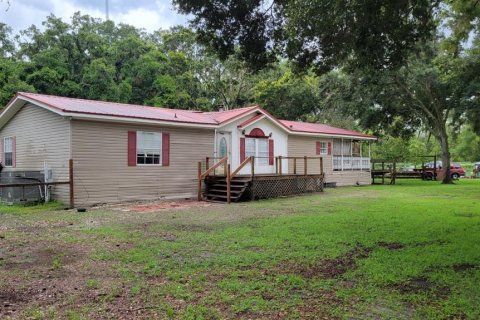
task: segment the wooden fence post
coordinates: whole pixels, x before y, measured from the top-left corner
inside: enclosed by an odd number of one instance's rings
[[[72,209],[75,207],[74,196],[74,185],[73,166],[73,159],[69,159],[69,183],[70,209]]]
[[[202,164],[200,160],[198,163],[198,193],[197,197],[198,201],[201,201],[202,199],[202,190],[201,192],[202,186],[202,177],[201,179],[202,171]]]

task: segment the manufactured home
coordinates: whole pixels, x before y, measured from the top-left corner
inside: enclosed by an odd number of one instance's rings
[[[269,181],[272,190],[282,187],[271,182],[288,179],[290,186],[307,177],[321,177],[312,183],[333,184],[338,186],[370,184],[370,143],[377,139],[370,135],[320,124],[280,120],[257,106],[214,112],[190,111],[69,98],[22,92],[17,94],[6,106],[0,115],[0,160],[3,167],[2,176],[18,172],[43,172],[51,181],[67,181],[71,173],[74,190],[73,196],[76,206],[138,200],[203,197],[216,194],[205,189],[213,183],[208,178],[233,175],[247,186],[254,176]],[[70,195],[69,185],[51,185],[51,198],[68,203]],[[234,187],[227,196],[239,199],[241,192]],[[226,196],[221,193],[210,198],[220,200]]]

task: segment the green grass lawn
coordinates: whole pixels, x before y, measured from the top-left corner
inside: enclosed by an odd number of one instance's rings
[[[0,303],[6,301],[7,307],[0,308],[0,317],[43,319],[137,318],[144,319],[218,319],[229,318],[332,319],[476,319],[480,316],[480,180],[462,180],[452,186],[431,182],[402,180],[393,186],[376,186],[329,189],[321,194],[229,205],[218,205],[138,213],[119,208],[98,209],[83,213],[55,209],[58,205],[39,209],[10,207],[0,215]],[[0,213],[7,208],[0,206]]]

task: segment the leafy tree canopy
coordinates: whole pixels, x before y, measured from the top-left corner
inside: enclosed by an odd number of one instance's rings
[[[322,72],[348,63],[355,67],[368,65],[377,68],[393,68],[402,65],[409,52],[420,40],[431,39],[435,28],[434,11],[439,6],[439,1],[422,0],[397,0],[375,1],[344,0],[336,1],[260,0],[246,1],[240,0],[218,1],[200,0],[196,1],[184,0],[173,0],[180,12],[193,15],[192,23],[198,31],[200,40],[215,49],[224,59],[238,50],[238,56],[249,63],[251,67],[257,70],[274,61],[280,56],[295,61],[297,66],[304,70],[312,66],[316,71]]]

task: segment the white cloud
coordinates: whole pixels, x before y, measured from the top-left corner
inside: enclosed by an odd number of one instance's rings
[[[16,33],[27,28],[33,24],[42,29],[41,24],[51,12],[65,21],[69,21],[71,16],[79,10],[82,14],[88,14],[94,17],[105,19],[105,2],[100,0],[94,1],[62,0],[12,0],[8,9],[6,2],[0,2],[0,21],[5,23],[11,27]],[[110,19],[118,23],[124,23],[132,25],[138,28],[143,28],[149,31],[168,28],[174,25],[187,23],[187,18],[176,13],[173,9],[170,0],[144,1],[134,1],[110,0]]]

